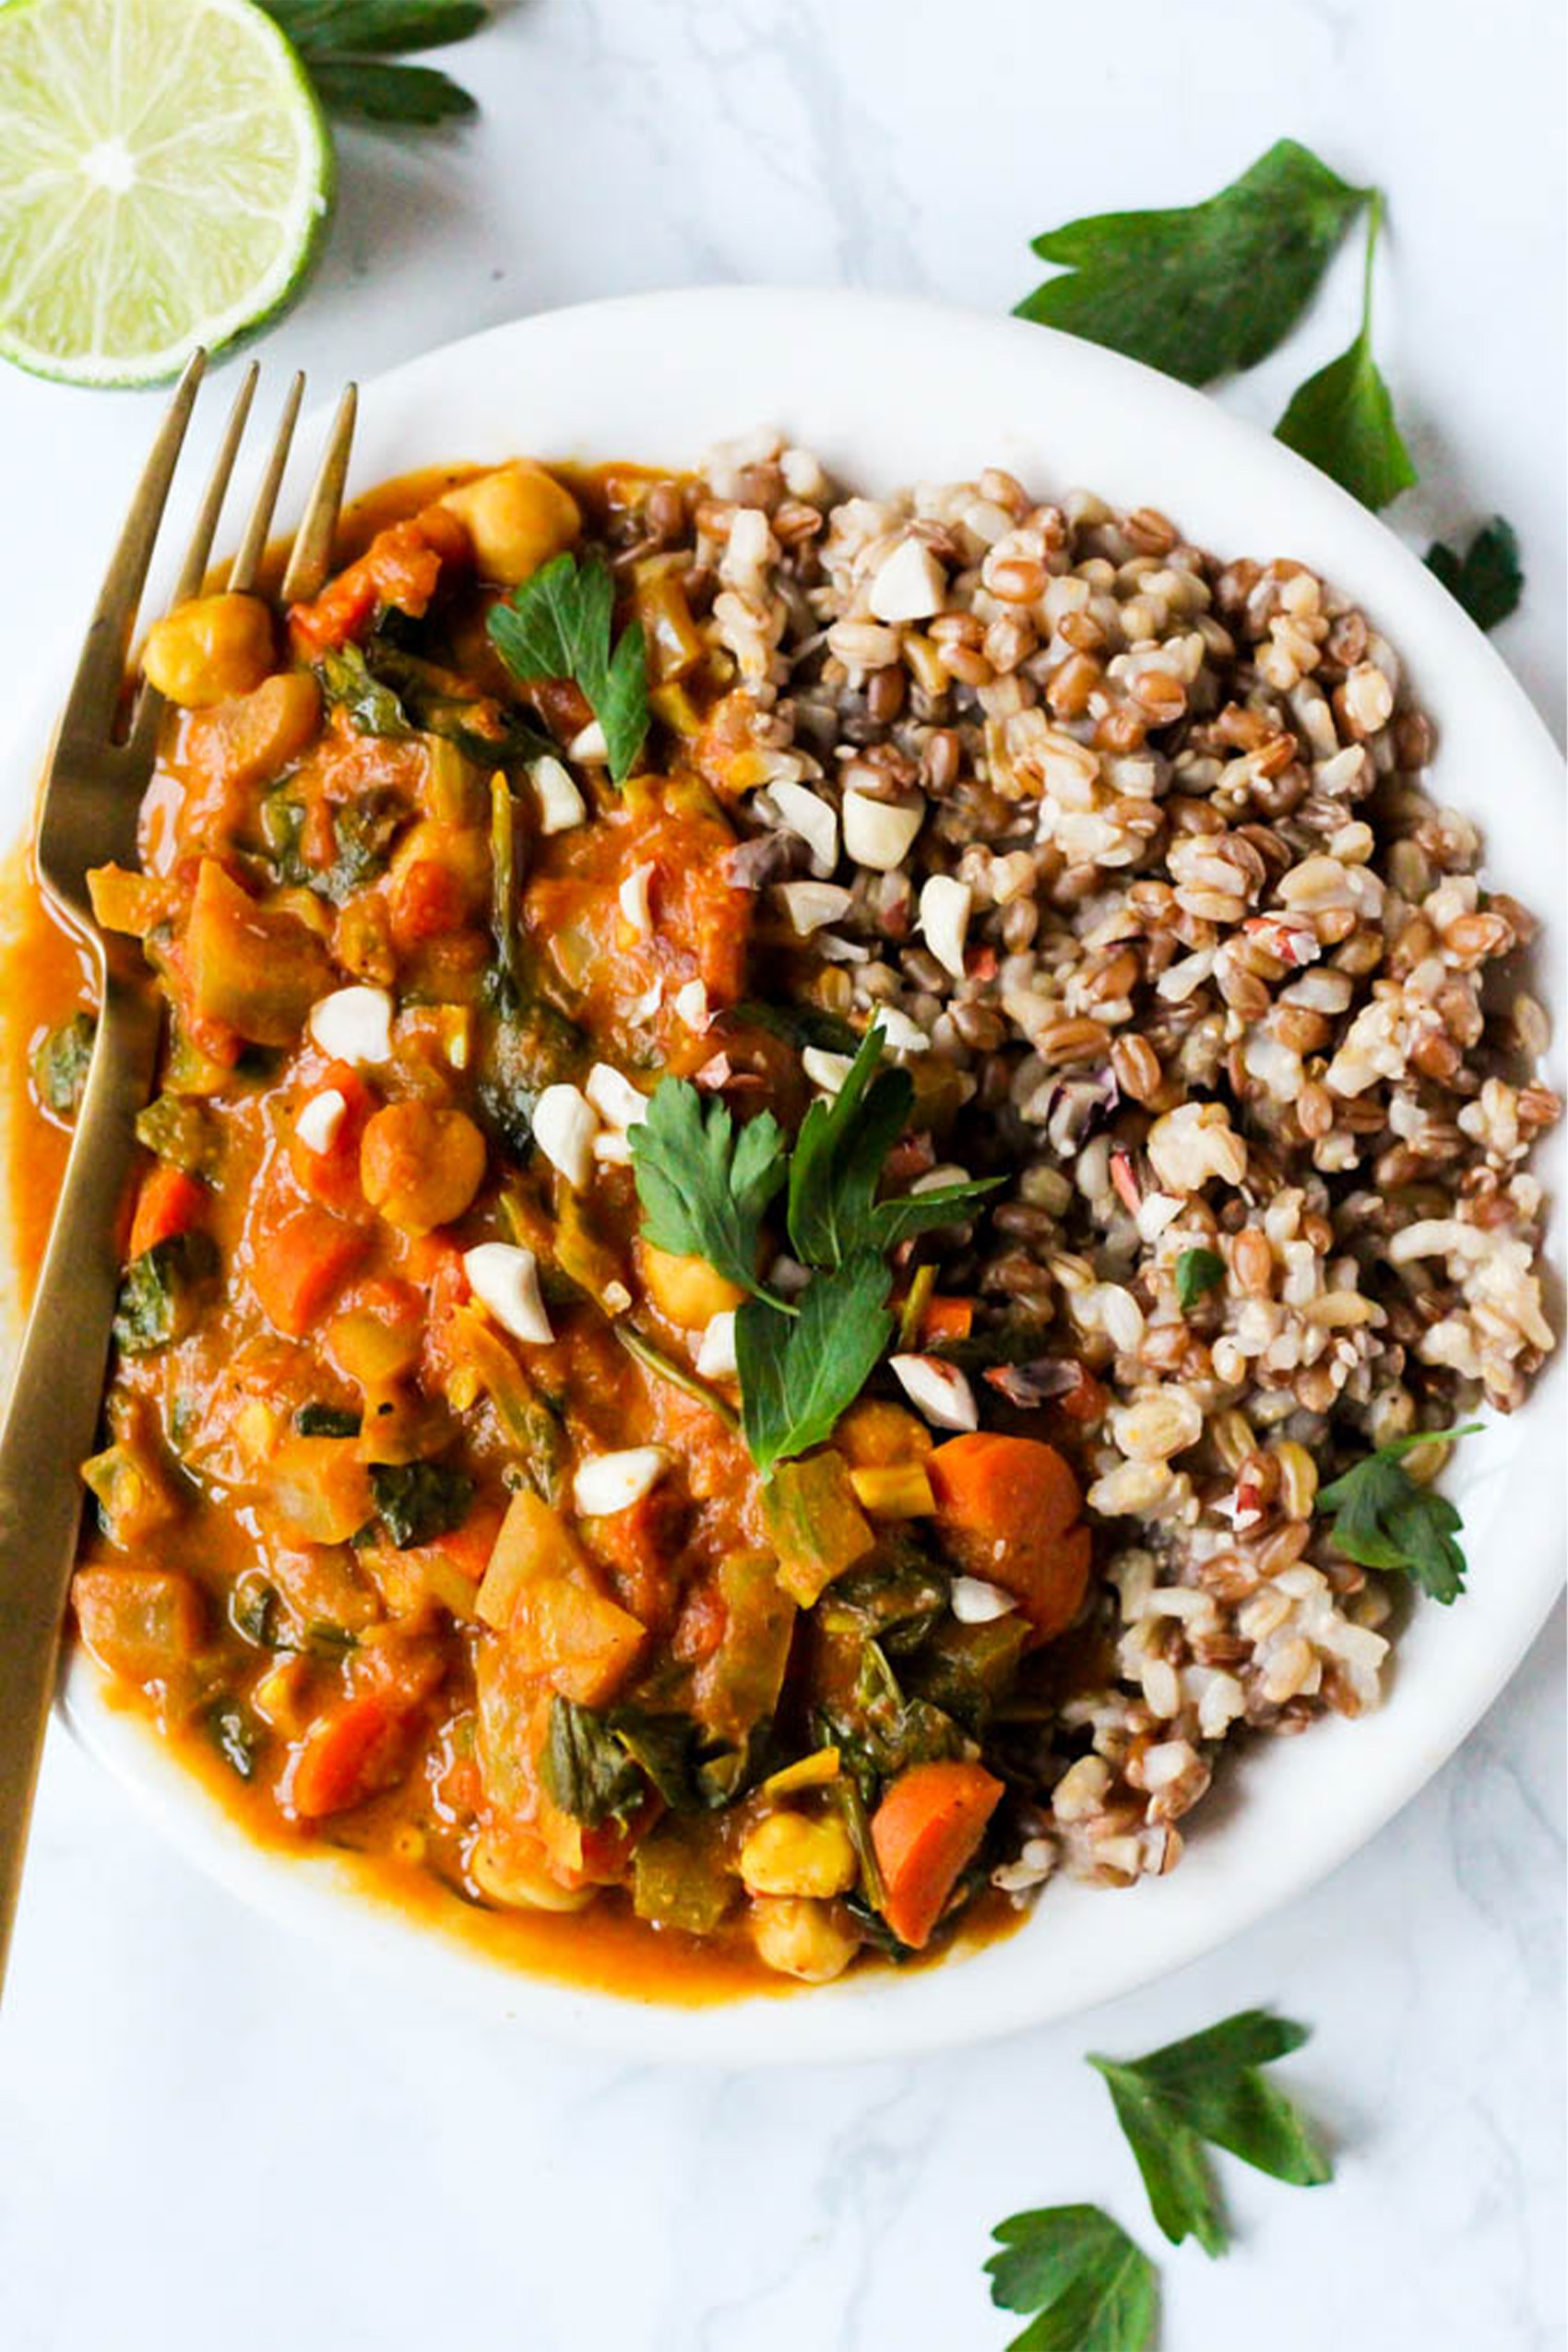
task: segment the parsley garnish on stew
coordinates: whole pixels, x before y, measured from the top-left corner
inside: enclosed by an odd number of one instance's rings
[[[1011,2343],[1007,2352],[1145,2352],[1154,2338],[1158,2287],[1154,2264],[1112,2218],[1097,2206],[1081,2204],[1021,2212],[1000,2223],[992,2233],[1003,2250],[987,2262],[992,2302],[1006,2310],[1038,2315]]]
[[[1103,214],[1076,220],[1032,240],[1039,258],[1066,267],[1018,303],[1017,314],[1104,345],[1197,386],[1260,362],[1283,339],[1304,310],[1338,244],[1371,191],[1348,185],[1304,146],[1284,138],[1214,197],[1191,207]]]
[[[1106,2080],[1120,2125],[1136,2159],[1158,2226],[1173,2244],[1193,2234],[1211,2257],[1226,2251],[1229,2234],[1204,2144],[1218,2147],[1277,2180],[1295,2185],[1320,2185],[1332,2178],[1332,2168],[1290,2100],[1259,2072],[1263,2066],[1299,2049],[1308,2037],[1308,2028],[1254,2009],[1238,2013],[1207,2029],[1134,2061],[1117,2061],[1091,2052],[1087,2061]]]
[[[1448,1606],[1464,1591],[1467,1562],[1456,1538],[1463,1522],[1454,1503],[1414,1480],[1403,1467],[1403,1457],[1416,1448],[1474,1433],[1479,1424],[1469,1424],[1396,1439],[1366,1457],[1317,1493],[1317,1512],[1335,1514],[1331,1536],[1339,1550],[1360,1565],[1408,1575],[1432,1599]]]
[[[765,1478],[776,1463],[823,1443],[863,1385],[893,1334],[887,1252],[911,1235],[965,1218],[998,1180],[968,1182],[882,1203],[874,1195],[888,1157],[906,1127],[913,1106],[913,1086],[903,1070],[878,1071],[884,1036],[874,1026],[864,1038],[836,1099],[812,1104],[791,1151],[778,1123],[766,1111],[738,1129],[726,1105],[704,1100],[690,1081],[665,1078],[651,1098],[647,1117],[629,1134],[646,1239],[672,1253],[699,1255],[751,1296],[736,1314],[736,1344],[746,1443]],[[758,1272],[764,1217],[785,1186],[790,1245],[813,1275],[797,1301],[766,1288]]]
[[[640,621],[628,622],[617,640],[612,637],[614,587],[608,566],[599,555],[581,559],[568,552],[556,556],[491,611],[487,624],[489,636],[519,680],[568,679],[577,683],[603,732],[612,780],[620,784],[631,774],[648,727],[648,702],[644,636]]]
[[[1519,603],[1524,585],[1516,532],[1503,517],[1494,517],[1476,532],[1463,556],[1443,541],[1433,541],[1424,559],[1428,567],[1454,596],[1479,627],[1489,632],[1511,615]]]

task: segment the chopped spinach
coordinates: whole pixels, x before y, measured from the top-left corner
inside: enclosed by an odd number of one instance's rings
[[[657,1713],[628,1706],[614,1709],[607,1718],[610,1732],[641,1770],[671,1811],[680,1812],[700,1810],[704,1802],[695,1779],[696,1725],[689,1716],[674,1712]]]
[[[220,1701],[209,1709],[207,1718],[208,1729],[220,1755],[241,1779],[248,1781],[253,1778],[267,1740],[267,1733],[250,1711],[236,1702]]]
[[[917,1763],[944,1759],[962,1752],[965,1742],[957,1725],[948,1714],[921,1696],[906,1694],[881,1645],[873,1639],[863,1643],[860,1672],[850,1698],[830,1703],[815,1711],[815,1729],[822,1742],[838,1746],[844,1767],[853,1775],[867,1805],[873,1803],[881,1783]]]
[[[557,1695],[552,1702],[548,1737],[540,1761],[545,1787],[557,1807],[587,1826],[596,1827],[611,1818],[624,1823],[645,1800],[647,1785],[642,1771],[600,1717],[590,1708]]]
[[[298,1408],[294,1415],[294,1428],[299,1435],[346,1439],[359,1436],[362,1424],[362,1418],[359,1413],[317,1402],[310,1402]]]
[[[279,1606],[278,1594],[270,1585],[258,1580],[246,1583],[234,1590],[230,1606],[230,1621],[244,1640],[255,1646],[269,1649],[275,1647]]]
[[[478,1109],[481,1123],[515,1158],[526,1158],[532,1150],[532,1106],[548,1086],[576,1077],[585,1055],[582,1031],[558,1009],[541,998],[521,1006],[513,992],[511,1004],[503,1005],[493,1020],[485,1024],[476,1074]]]
[[[85,1091],[96,1033],[96,1017],[80,1010],[67,1021],[49,1032],[35,1050],[31,1066],[36,1092],[44,1105],[62,1118],[75,1118]]]
[[[816,1622],[831,1635],[849,1634],[880,1642],[885,1651],[898,1656],[922,1644],[946,1611],[951,1579],[922,1559],[914,1545],[899,1546],[891,1556],[867,1567],[852,1569],[830,1585],[816,1606]]]
[[[209,1236],[199,1232],[186,1232],[161,1240],[132,1261],[122,1282],[113,1322],[113,1338],[124,1354],[146,1354],[184,1336],[194,1323],[204,1291],[216,1277],[219,1263],[217,1248]]]
[[[404,1550],[426,1544],[459,1526],[467,1515],[475,1491],[472,1479],[460,1471],[432,1462],[421,1461],[409,1464],[373,1466],[369,1476],[380,1526],[395,1549]]]
[[[342,709],[359,733],[380,738],[408,738],[414,731],[394,688],[372,675],[363,650],[352,644],[325,651],[314,669],[327,706]]]
[[[984,1737],[998,1708],[1004,1705],[1011,1694],[1030,1634],[1028,1621],[1016,1610],[983,1623],[963,1624],[949,1617],[937,1626],[906,1670],[906,1679],[916,1696],[940,1709],[977,1738]]]

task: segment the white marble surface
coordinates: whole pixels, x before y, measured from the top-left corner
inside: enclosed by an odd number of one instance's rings
[[[782,2352],[783,2346],[1002,2346],[979,2269],[992,2222],[1025,2204],[1095,2197],[1158,2245],[1084,2048],[1134,2051],[1248,2003],[1273,2002],[1317,2028],[1290,2073],[1338,2146],[1337,2184],[1307,2195],[1224,2167],[1239,2245],[1217,2266],[1190,2248],[1164,2260],[1166,2352],[1266,2341],[1279,2352],[1423,2344],[1436,2352],[1545,2352],[1563,2345],[1562,1613],[1484,1724],[1420,1800],[1324,1889],[1177,1979],[1081,2022],[975,2053],[867,2069],[716,2076],[562,2055],[435,2013],[408,2014],[200,1883],[74,1751],[52,1739],[0,2038],[0,2336],[10,2352],[233,2352],[452,2342],[539,2352]],[[1500,507],[1522,530],[1530,592],[1498,642],[1561,735],[1563,656],[1562,14],[1548,1],[1127,0],[1113,13],[1020,0],[522,0],[451,64],[483,99],[482,123],[456,137],[344,140],[342,205],[325,269],[264,356],[331,381],[521,311],[612,291],[703,279],[843,280],[1004,308],[1031,283],[1027,235],[1078,210],[1205,195],[1287,130],[1390,192],[1393,224],[1379,292],[1379,346],[1427,481],[1392,517],[1416,540]],[[76,628],[151,416],[144,400],[73,394],[0,373],[0,638],[18,663]],[[1348,255],[1292,350],[1224,398],[1268,422],[1298,377],[1348,340],[1355,265]]]

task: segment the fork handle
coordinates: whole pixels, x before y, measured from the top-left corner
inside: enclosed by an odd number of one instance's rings
[[[82,1507],[81,1464],[93,1448],[101,1410],[110,1332],[121,1272],[116,1229],[135,1147],[135,1118],[148,1099],[160,1034],[159,1009],[150,991],[117,975],[112,966],[106,980],[90,1070],[0,1433],[0,1981],[13,1926],[45,1726],[55,1682],[65,1606]]]

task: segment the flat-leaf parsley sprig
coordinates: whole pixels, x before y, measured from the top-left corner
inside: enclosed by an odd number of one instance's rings
[[[640,621],[632,621],[612,639],[614,584],[604,559],[596,554],[584,559],[567,551],[555,556],[488,613],[487,632],[509,669],[521,680],[570,679],[581,689],[603,733],[612,779],[619,785],[631,774],[648,729],[648,695],[644,634]]]
[[[1463,1522],[1454,1503],[1410,1477],[1403,1458],[1419,1447],[1447,1443],[1478,1431],[1479,1423],[1415,1433],[1391,1442],[1360,1461],[1316,1494],[1316,1511],[1334,1514],[1331,1539],[1346,1556],[1362,1566],[1407,1575],[1434,1600],[1448,1606],[1464,1591],[1467,1562],[1457,1539]]]
[[[263,0],[264,6],[294,44],[322,101],[329,111],[387,125],[425,125],[474,114],[478,109],[470,93],[438,68],[387,62],[410,52],[422,52],[464,41],[488,22],[488,10],[476,0]]]
[[[1119,2225],[1096,2205],[1081,2204],[1021,2212],[1001,2222],[992,2233],[1003,2250],[987,2261],[992,2302],[1004,2310],[1038,2315],[1008,2346],[1008,2352],[1144,2352],[1153,2340],[1158,2289],[1154,2264]]]
[[[700,1256],[749,1296],[737,1313],[735,1335],[745,1443],[766,1478],[777,1463],[823,1443],[865,1383],[892,1336],[890,1250],[913,1235],[966,1218],[1001,1179],[963,1182],[885,1202],[875,1196],[888,1157],[908,1125],[914,1101],[912,1082],[902,1069],[879,1070],[884,1033],[874,1025],[861,1044],[835,1099],[812,1104],[791,1150],[772,1113],[764,1111],[737,1129],[727,1105],[704,1099],[688,1079],[663,1078],[629,1139],[647,1241],[675,1254]],[[766,1212],[784,1192],[789,1243],[811,1277],[797,1298],[766,1286],[758,1270]]]
[[[1418,481],[1418,473],[1396,424],[1391,396],[1372,353],[1371,333],[1374,257],[1383,212],[1382,194],[1373,190],[1369,207],[1362,285],[1362,311],[1359,333],[1346,351],[1299,386],[1276,428],[1276,437],[1329,474],[1370,509],[1379,509]]]
[[[1443,540],[1431,543],[1424,562],[1480,629],[1488,633],[1515,612],[1525,587],[1516,533],[1504,518],[1495,516],[1476,532],[1463,556]]]

